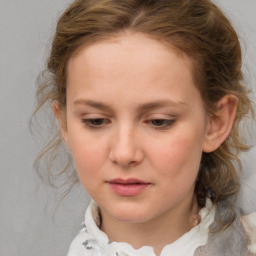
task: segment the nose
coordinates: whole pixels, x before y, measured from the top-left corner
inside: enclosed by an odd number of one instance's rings
[[[110,153],[110,160],[116,164],[124,168],[131,167],[138,165],[142,160],[144,156],[143,155],[143,151],[141,146],[139,145],[138,136],[136,136],[136,132],[132,128],[124,127],[122,128],[121,128],[113,134],[112,141],[112,145]]]

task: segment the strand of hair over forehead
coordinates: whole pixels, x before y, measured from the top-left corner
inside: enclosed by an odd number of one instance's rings
[[[86,31],[92,34],[97,34],[98,27],[97,24],[101,24],[101,29],[105,29],[106,33],[113,31],[118,33],[118,29],[138,29],[140,25],[139,18],[152,17],[159,16],[160,19],[164,24],[153,25],[149,20],[142,26],[150,24],[153,28],[147,28],[148,33],[153,32],[153,34],[158,31],[155,30],[168,29],[168,26],[172,26],[172,29],[176,27],[180,32],[183,28],[187,32],[192,32],[190,27],[191,23],[195,24],[198,29],[205,27],[206,24],[202,24],[200,18],[198,17],[206,15],[206,20],[212,9],[216,6],[208,0],[76,0],[72,8],[67,11],[65,16],[68,18],[65,23],[68,27],[72,24],[74,25],[69,18],[73,19],[77,28],[81,28],[81,33],[84,28],[88,29],[91,27],[93,31]],[[173,20],[169,22],[172,16],[175,17],[181,17],[178,20],[179,25]],[[103,21],[106,17],[110,18],[105,25],[99,19],[100,15]],[[75,33],[79,33],[78,30],[69,31],[71,34]],[[196,32],[199,37],[200,33]],[[109,25],[115,27],[109,27]],[[187,18],[182,18],[184,16]]]

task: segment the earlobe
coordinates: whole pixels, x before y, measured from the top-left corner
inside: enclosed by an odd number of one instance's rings
[[[57,120],[59,124],[62,137],[67,146],[69,147],[69,143],[67,131],[66,122],[62,112],[59,106],[59,105],[58,101],[55,100],[52,105],[52,110],[54,114],[54,115]]]
[[[238,102],[238,98],[234,95],[229,94],[225,96],[217,103],[217,107],[215,113],[208,118],[208,122],[207,129],[203,146],[203,152],[209,153],[214,151],[226,140],[230,133],[232,129],[236,114],[236,111]]]

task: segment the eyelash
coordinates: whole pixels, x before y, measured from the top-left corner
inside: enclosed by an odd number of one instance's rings
[[[98,129],[102,127],[106,124],[110,123],[110,122],[106,120],[108,119],[103,118],[96,118],[92,119],[83,119],[81,120],[84,125],[89,128],[96,129]]]
[[[172,126],[175,121],[174,119],[152,119],[145,122],[150,125],[155,129],[163,129],[161,130],[167,129]],[[99,129],[111,122],[104,118],[96,118],[94,119],[83,119],[81,120],[84,125],[89,128],[94,129]]]
[[[153,119],[146,122],[151,124],[151,127],[152,125],[154,129],[163,129],[161,130],[167,129],[171,127],[175,121],[174,119]]]

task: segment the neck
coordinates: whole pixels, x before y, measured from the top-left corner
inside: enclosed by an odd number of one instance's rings
[[[164,246],[168,244],[171,244],[197,224],[198,222],[195,223],[195,216],[198,216],[199,208],[194,197],[190,203],[190,204],[175,209],[167,214],[161,215],[151,220],[139,223],[129,223],[120,221],[113,218],[104,212],[102,212],[102,221],[101,230],[105,232],[108,236],[110,241],[126,242],[133,246],[133,248],[138,249],[144,246],[149,246],[153,247],[156,255],[160,255],[161,252]]]

